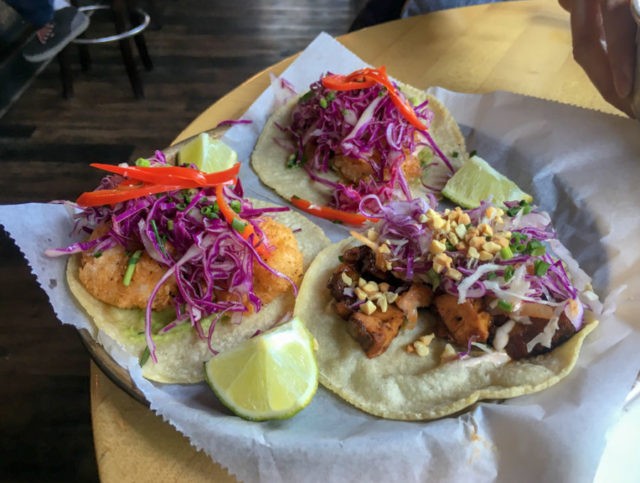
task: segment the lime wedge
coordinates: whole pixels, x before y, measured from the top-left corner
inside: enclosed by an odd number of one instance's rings
[[[285,419],[294,415],[309,404],[317,390],[318,382],[318,369],[314,348],[315,340],[298,317],[290,321],[264,333],[243,342],[234,348],[217,355],[205,363],[205,377],[208,383],[221,402],[240,417],[251,420]]]
[[[209,173],[225,170],[232,167],[237,161],[237,154],[219,139],[210,137],[207,133],[201,133],[179,149],[178,154],[178,159],[181,164],[193,164],[202,171]]]
[[[447,182],[442,191],[443,196],[464,208],[474,208],[479,206],[481,201],[491,198],[496,205],[503,205],[505,201],[520,200],[530,202],[534,199],[522,190],[511,180],[497,171],[481,158],[473,155]]]

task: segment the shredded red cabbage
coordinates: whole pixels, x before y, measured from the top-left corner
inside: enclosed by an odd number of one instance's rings
[[[106,234],[91,241],[79,242],[65,248],[46,251],[49,256],[65,255],[78,252],[98,253],[117,245],[132,251],[144,246],[146,252],[168,270],[153,290],[146,308],[146,336],[152,359],[156,360],[151,330],[151,308],[155,297],[162,284],[171,277],[176,277],[178,292],[173,300],[177,318],[166,330],[183,323],[190,323],[202,338],[210,338],[217,320],[225,314],[239,318],[247,309],[246,303],[250,303],[254,311],[261,310],[261,302],[253,287],[253,267],[256,262],[276,275],[288,279],[296,292],[295,284],[285,276],[269,267],[259,255],[250,240],[246,240],[221,217],[217,215],[215,188],[204,188],[168,192],[135,199],[113,205],[79,209],[75,216],[75,232],[90,234],[98,226],[106,224],[111,227]],[[285,207],[256,208],[245,198],[239,181],[233,188],[225,186],[225,195],[240,217],[253,225],[258,236],[263,236],[258,223],[263,214],[289,210]],[[108,175],[102,181],[98,189],[112,188],[123,180],[117,175]],[[167,164],[164,155],[159,150],[151,160],[152,165]],[[207,333],[202,329],[203,318],[215,316]],[[219,293],[232,294],[224,298],[216,297]]]
[[[444,164],[451,174],[455,169],[427,131],[420,131],[405,119],[386,93],[386,89],[379,85],[357,90],[335,91],[325,88],[320,81],[311,84],[309,92],[301,97],[292,112],[290,125],[278,127],[289,135],[293,156],[288,162],[288,167],[304,169],[313,180],[333,188],[334,195],[329,204],[339,209],[352,212],[356,212],[363,198],[371,194],[377,196],[384,205],[394,199],[411,199],[411,194],[401,166],[408,156],[415,156],[421,149],[429,149],[433,154],[432,158]],[[354,184],[333,181],[324,175],[331,169],[331,161],[337,155],[366,161],[371,167],[372,175]],[[416,114],[428,128],[434,116],[426,101],[415,107]]]
[[[565,263],[565,255],[555,253],[552,248],[559,242],[546,214],[533,207],[526,216],[519,213],[511,218],[505,213],[499,222],[486,217],[487,209],[493,206],[489,201],[482,202],[479,208],[464,211],[471,220],[470,226],[485,223],[495,226],[498,222],[505,227],[513,227],[509,249],[513,251],[513,256],[504,257],[498,256],[486,262],[468,258],[466,250],[449,245],[444,253],[452,259],[451,266],[463,276],[457,279],[445,271],[435,272],[430,247],[435,232],[428,227],[424,217],[429,208],[437,206],[435,199],[428,200],[416,199],[409,201],[397,200],[386,205],[374,195],[368,195],[361,201],[361,213],[381,219],[375,226],[378,243],[385,242],[391,250],[392,255],[390,259],[393,272],[398,278],[410,281],[416,279],[436,286],[434,290],[470,299],[475,299],[488,296],[498,299],[509,298],[519,301],[527,301],[568,308],[570,303],[576,304],[578,315],[568,316],[577,329],[581,328],[584,305],[589,306],[588,302],[580,301],[581,294],[572,281],[573,276],[566,272],[576,263]],[[537,224],[525,225],[524,220],[529,220]],[[528,269],[518,271],[522,265]],[[584,278],[583,273],[576,276]]]

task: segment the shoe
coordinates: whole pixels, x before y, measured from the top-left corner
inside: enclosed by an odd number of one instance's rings
[[[28,42],[23,51],[23,55],[26,60],[30,62],[41,62],[52,58],[60,52],[68,44],[87,29],[89,25],[89,17],[74,7],[69,6],[55,11],[52,23],[52,28],[48,35],[41,41],[36,35]]]

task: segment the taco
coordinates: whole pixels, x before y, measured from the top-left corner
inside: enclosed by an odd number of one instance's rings
[[[307,94],[291,99],[268,119],[257,142],[251,158],[252,165],[260,179],[285,199],[317,215],[324,215],[315,207],[322,206],[350,213],[357,213],[363,198],[372,193],[385,203],[395,199],[409,199],[439,192],[448,178],[467,158],[464,138],[451,114],[437,99],[425,92],[404,84],[392,82],[382,69],[362,69],[347,76],[329,74],[312,84]],[[332,210],[326,217],[331,218]]]
[[[348,402],[368,413],[386,418],[406,420],[427,420],[454,414],[483,399],[502,399],[537,392],[557,383],[573,369],[585,337],[596,327],[595,315],[601,307],[590,287],[590,280],[557,239],[547,215],[525,203],[509,202],[505,211],[485,201],[477,210],[448,209],[438,213],[420,199],[409,202],[393,202],[381,209],[381,220],[364,234],[359,233],[322,251],[308,270],[300,290],[294,311],[304,319],[319,343],[320,382]]]
[[[72,254],[67,267],[67,279],[73,296],[85,310],[99,331],[114,340],[129,353],[140,357],[143,376],[162,383],[194,383],[203,379],[203,362],[252,336],[276,325],[292,314],[297,287],[312,259],[328,242],[322,231],[304,217],[288,209],[245,198],[239,181],[235,178],[239,165],[222,172],[206,174],[191,167],[172,167],[176,155],[173,149],[168,157],[162,151],[143,161],[144,166],[101,166],[114,173],[105,177],[96,191],[83,194],[74,207],[82,208],[76,215],[77,230],[87,234],[88,239],[61,250],[50,250],[49,255]]]

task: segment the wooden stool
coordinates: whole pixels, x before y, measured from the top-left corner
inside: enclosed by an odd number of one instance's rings
[[[85,36],[90,27],[82,35],[70,42],[79,46],[81,69],[87,72],[90,68],[91,62],[88,45],[107,43],[118,41],[122,57],[135,97],[140,98],[144,97],[143,85],[133,55],[130,39],[134,40],[143,65],[146,70],[152,70],[153,65],[147,49],[145,40],[142,32],[146,29],[150,22],[150,15],[140,8],[132,6],[130,0],[111,0],[110,3],[82,6],[78,9],[90,16],[94,11],[107,10],[111,12],[116,33],[115,35],[91,38]],[[69,45],[58,56],[60,70],[63,98],[73,97],[73,77],[70,58]]]

